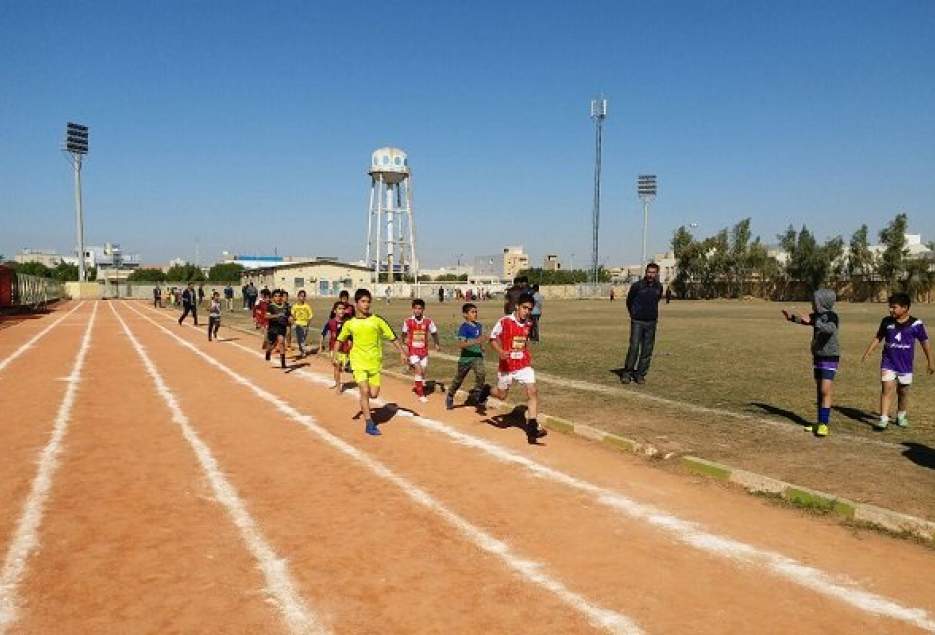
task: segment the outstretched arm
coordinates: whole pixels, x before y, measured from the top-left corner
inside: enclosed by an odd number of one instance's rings
[[[875,349],[879,344],[881,340],[876,337],[874,337],[863,354],[860,362],[865,362],[869,356]]]
[[[935,374],[935,359],[933,359],[930,340],[926,340],[921,342],[921,346],[926,357],[927,361],[927,370],[928,374]]]
[[[783,308],[782,313],[784,315],[785,319],[791,322],[804,325],[810,325],[812,324],[811,320],[809,316],[800,316]]]

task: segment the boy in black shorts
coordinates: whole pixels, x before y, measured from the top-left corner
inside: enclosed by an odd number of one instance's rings
[[[288,306],[283,302],[283,292],[279,289],[272,291],[272,302],[266,307],[267,329],[267,345],[265,359],[269,362],[274,349],[279,351],[281,368],[286,369],[285,354],[285,339],[288,327],[291,319]]]

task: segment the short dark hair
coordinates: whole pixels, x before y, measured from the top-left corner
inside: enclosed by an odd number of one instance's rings
[[[519,297],[516,304],[518,306],[522,304],[526,304],[527,303],[535,305],[535,300],[532,294],[526,292],[522,292]]]
[[[424,300],[420,298],[417,298],[412,301],[411,306],[414,307],[419,306],[423,308],[424,309],[426,305]]]
[[[911,306],[911,298],[909,294],[902,292],[898,292],[892,294],[888,299],[888,304],[900,306],[908,308]]]
[[[660,266],[656,263],[655,262],[651,262],[646,265],[646,268],[647,272],[649,269],[654,269],[658,272],[660,270]]]
[[[345,297],[349,298],[350,296],[349,291],[345,289],[346,290],[341,290],[339,294],[339,298],[344,297]]]
[[[472,309],[477,309],[476,305],[472,303],[464,303],[462,307],[462,313],[466,313]]]
[[[306,291],[304,289],[297,291],[297,295],[307,295]]]
[[[355,291],[354,298],[355,303],[361,299],[365,297],[372,300],[372,296],[369,290],[364,288],[360,288]]]

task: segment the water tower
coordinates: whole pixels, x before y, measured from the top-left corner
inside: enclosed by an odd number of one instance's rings
[[[412,193],[411,176],[406,153],[398,148],[384,147],[374,151],[368,173],[371,177],[371,188],[368,218],[368,235],[365,260],[373,269],[375,282],[379,281],[379,275],[385,272],[390,283],[406,274],[410,274],[417,280],[418,268],[415,247],[415,231],[412,210]]]

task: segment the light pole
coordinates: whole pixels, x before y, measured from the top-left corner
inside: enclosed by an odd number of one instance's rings
[[[66,137],[64,149],[69,156],[74,172],[76,215],[78,250],[79,282],[86,282],[86,271],[84,245],[83,216],[81,186],[81,172],[83,156],[88,153],[88,143],[89,131],[87,126],[70,122],[66,123]]]
[[[638,195],[643,204],[643,226],[642,237],[641,268],[645,268],[647,261],[647,240],[649,216],[649,205],[654,200],[657,193],[657,179],[655,175],[639,175],[637,181]]]
[[[600,188],[602,153],[602,134],[603,122],[607,115],[607,100],[602,96],[597,99],[592,99],[591,103],[590,116],[595,122],[595,148],[594,185],[592,219],[592,248],[591,271],[591,282],[596,285],[598,281],[599,261],[599,231],[600,209]]]

